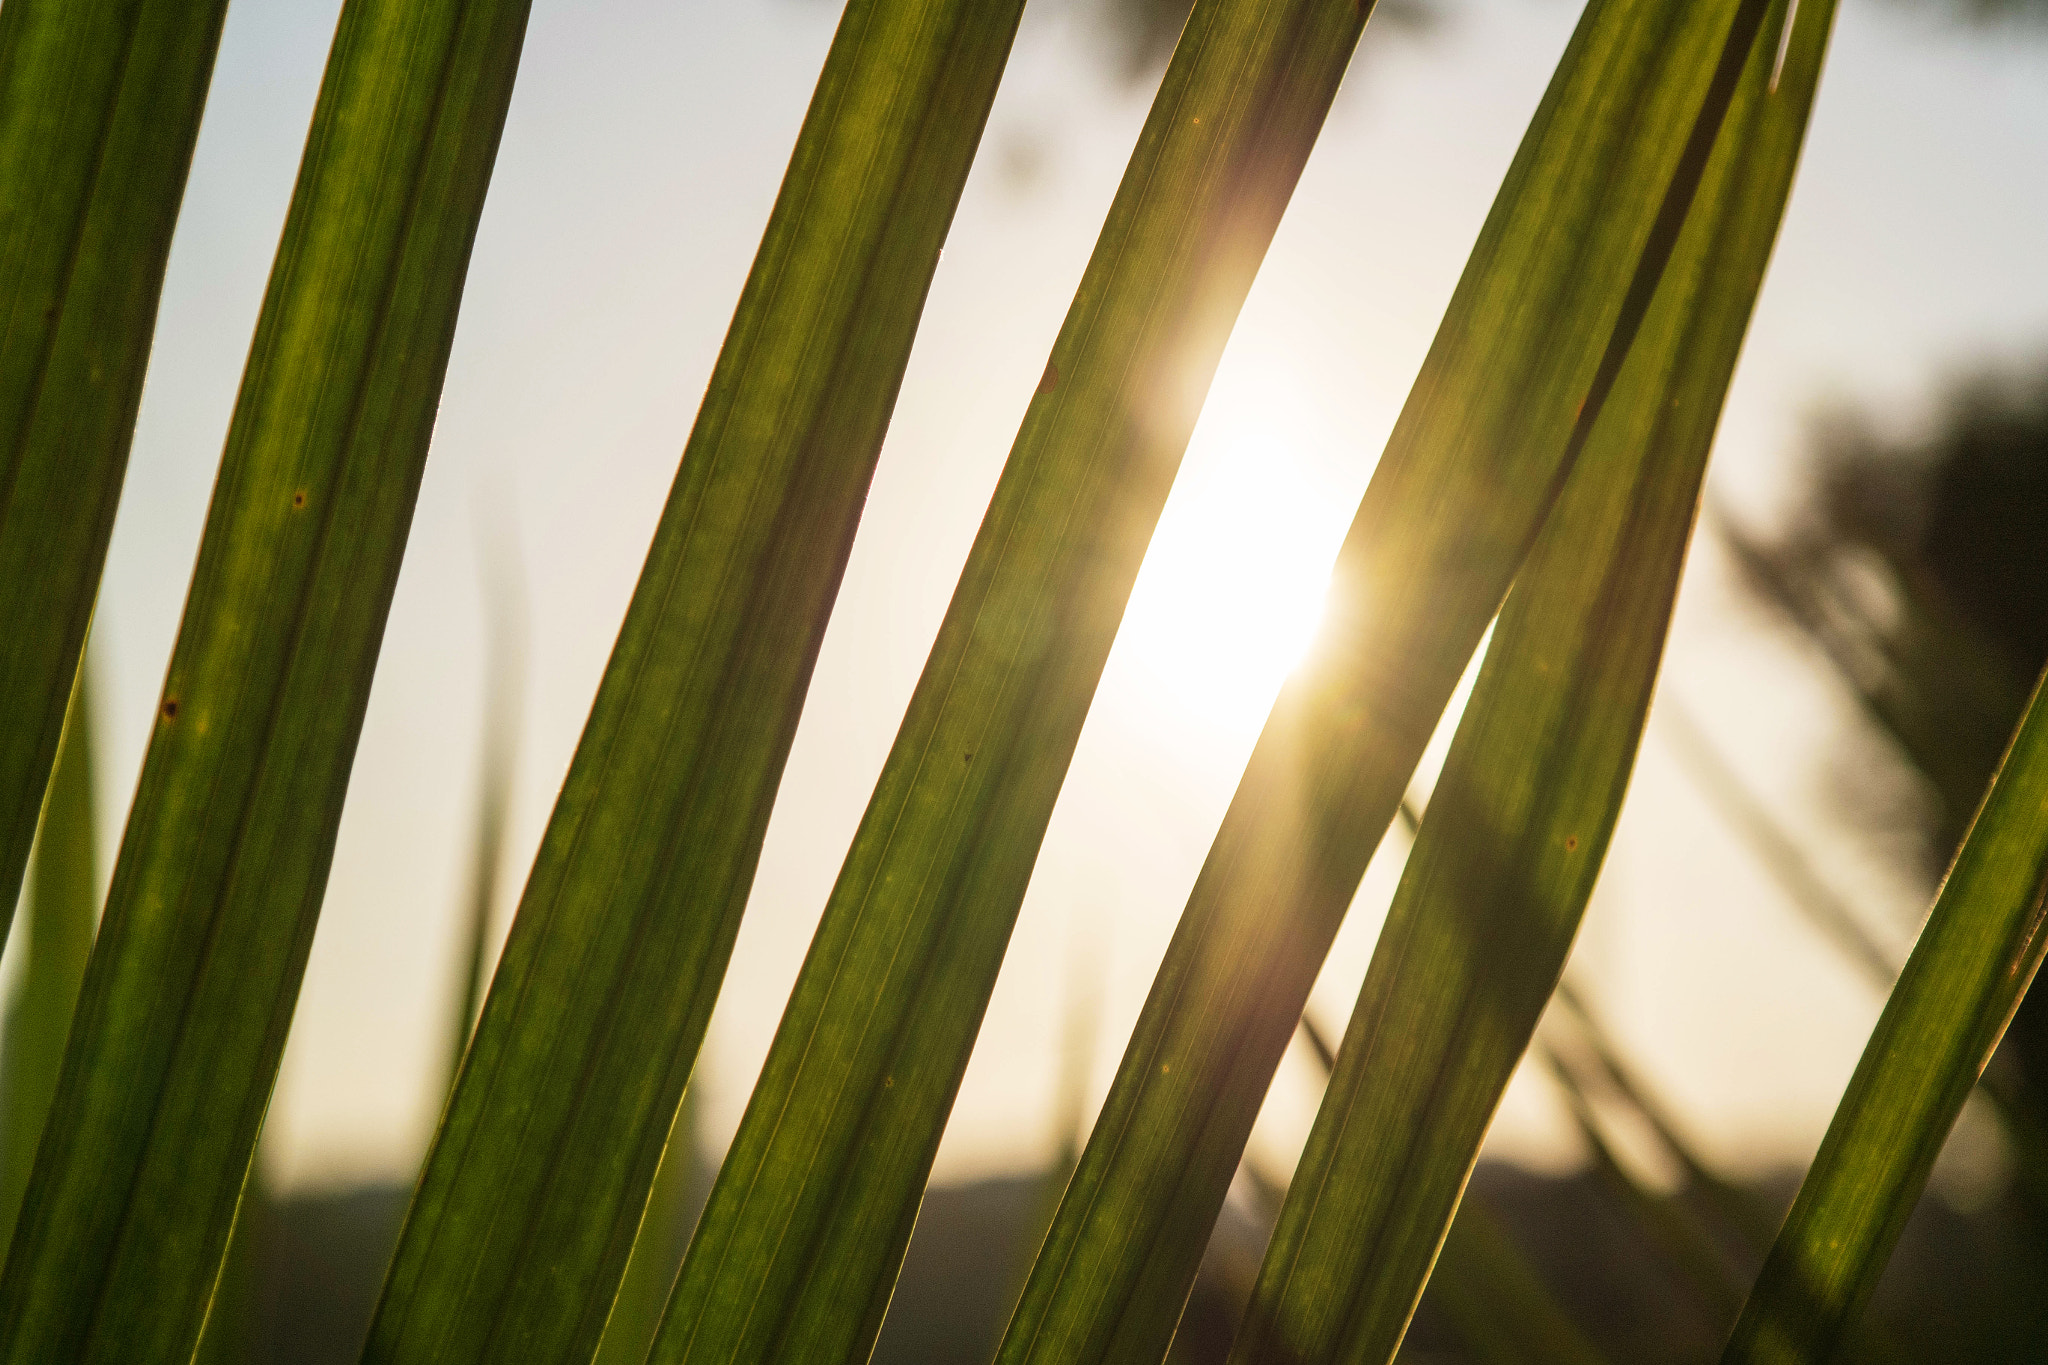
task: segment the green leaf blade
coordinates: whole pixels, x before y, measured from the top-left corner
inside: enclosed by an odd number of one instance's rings
[[[188,1358],[196,1341],[276,1070],[318,912],[364,708],[427,449],[470,252],[523,38],[526,0],[352,0],[343,13],[228,438],[187,605],[51,1114],[0,1291],[0,1361],[150,1361]]]
[[[12,0],[0,10],[0,320],[0,554],[0,688],[16,719],[0,730],[0,939],[12,917],[96,595],[129,451],[167,258],[226,8],[222,0]]]
[[[1237,1362],[1389,1361],[1396,1353],[1499,1100],[1560,975],[1618,816],[1649,704],[1715,426],[1791,183],[1833,11],[1826,0],[1808,0],[1777,86],[1775,43],[1752,41],[1746,71],[1662,283],[1585,448],[1509,597],[1375,952],[1328,1092],[1281,1216],[1233,1358]],[[1786,19],[1780,2],[1762,32],[1774,37]]]
[[[1339,558],[1320,654],[1283,691],[1194,890],[1083,1158],[998,1355],[1003,1364],[1157,1359],[1164,1351],[1262,1098],[1341,917],[1459,673],[1506,592],[1603,402],[1674,242],[1764,7],[1752,0],[1699,4],[1595,0],[1582,21],[1522,144]]]
[[[2048,950],[2048,713],[2038,688],[1854,1073],[1811,1167],[1752,1288],[1722,1357],[1724,1365],[1827,1361],[1871,1296],[1953,1125]]]
[[[801,705],[934,272],[1021,18],[1022,0],[856,0],[844,14],[586,728],[547,831],[410,1211],[364,1354],[369,1362],[586,1361],[597,1348],[726,968]]]
[[[684,1264],[652,1357],[658,1361],[858,1360],[873,1346],[923,1188],[1073,749],[1140,561],[1225,341],[1348,64],[1365,16],[1347,0],[1204,0],[1190,18],[971,552],[941,631],[829,902],[750,1103]]]

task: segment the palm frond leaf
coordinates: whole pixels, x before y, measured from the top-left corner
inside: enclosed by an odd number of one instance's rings
[[[1084,720],[1141,561],[1223,347],[1341,80],[1366,18],[1349,0],[1204,0],[1189,19],[989,507],[930,656],[827,906],[757,1084],[687,1256],[652,1358],[660,1362],[859,1360],[875,1341],[937,1147]]]
[[[1585,449],[1508,599],[1383,929],[1315,1128],[1284,1208],[1235,1354],[1238,1361],[1392,1360],[1496,1107],[1557,983],[1618,817],[1651,697],[1715,427],[1790,188],[1833,13],[1826,0],[1808,0],[1781,69],[1775,43],[1751,35],[1739,84],[1664,279]],[[1704,1238],[1680,1236],[1680,1251],[1712,1296],[1737,1294]],[[1780,3],[1762,29],[1774,38],[1788,20]]]
[[[1760,1],[1593,0],[1526,135],[1340,554],[1319,654],[1283,689],[1202,870],[1100,1117],[999,1354],[1002,1365],[1157,1358],[1165,1349],[1263,1096],[1333,936],[1446,701],[1601,415],[1670,260],[1766,13]],[[1559,868],[1584,868],[1578,846],[1546,852]],[[1426,1269],[1449,1213],[1426,1229]],[[1393,1291],[1411,1304],[1420,1279]]]
[[[343,12],[230,429],[189,596],[55,1098],[0,1289],[0,1361],[184,1360],[197,1340],[274,1079],[318,914],[355,748],[429,442],[470,251],[512,89],[527,0],[351,0]]]
[[[777,200],[413,1200],[365,1351],[368,1362],[587,1361],[597,1348],[728,962],[805,692],[938,259],[1014,38],[1023,0],[855,0],[843,15]]]
[[[125,470],[169,250],[225,14],[226,0],[12,0],[0,9],[0,320],[0,602],[0,695],[8,699],[10,722],[0,728],[0,939],[11,920],[96,596]]]
[[[1995,1049],[2048,949],[2048,715],[2038,688],[1867,1045],[1809,1171],[1768,1255],[1722,1357],[1724,1365],[1825,1360],[1841,1341],[1872,1293],[1963,1104]]]

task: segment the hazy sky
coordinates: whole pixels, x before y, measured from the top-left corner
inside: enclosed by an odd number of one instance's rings
[[[530,671],[504,915],[517,892],[580,728],[838,14],[823,0],[537,0],[321,922],[272,1118],[270,1158],[290,1181],[409,1175],[436,1113],[481,719],[480,525],[516,535],[530,616]],[[1570,0],[1457,0],[1427,41],[1372,28],[1237,330],[1146,567],[1060,804],[940,1162],[942,1177],[1033,1163],[1046,1151],[1056,1034],[1076,976],[1101,988],[1100,1094],[1344,528],[1514,148],[1578,13]],[[1079,0],[1034,0],[948,245],[808,704],[702,1071],[712,1140],[730,1132],[1143,115],[1149,92],[1121,87]],[[1712,485],[1743,513],[1765,518],[1796,483],[1801,417],[1822,399],[1853,399],[1900,423],[1919,420],[1940,377],[1975,360],[2047,349],[2048,40],[1959,34],[1900,2],[1845,0],[1798,187],[1722,430]],[[1681,776],[1653,721],[1629,809],[1580,945],[1580,968],[1630,1044],[1715,1152],[1746,1167],[1806,1159],[1880,1003],[1805,930]],[[95,630],[109,862],[173,636],[225,427],[338,6],[325,0],[235,0],[176,242],[142,416]],[[1827,814],[1823,757],[1855,722],[1810,662],[1743,607],[1710,546],[1690,572],[1664,679],[1844,890],[1902,943],[1919,894]],[[1398,867],[1378,859],[1311,1007],[1333,1032],[1342,1025]],[[1553,1163],[1571,1157],[1542,1086],[1519,1081],[1492,1139],[1500,1152]],[[1313,1114],[1312,1070],[1290,1057],[1254,1143],[1262,1158],[1284,1164]]]

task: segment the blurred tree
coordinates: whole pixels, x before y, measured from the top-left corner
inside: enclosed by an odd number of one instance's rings
[[[2048,19],[2048,0],[1938,0],[1966,20],[1976,24],[1998,24],[2015,21],[2039,23]]]
[[[1162,70],[1193,6],[1193,0],[1086,0],[1099,11],[1103,29],[1121,77],[1131,84],[1155,76]],[[1374,30],[1383,34],[1390,29],[1419,34],[1433,29],[1446,10],[1445,0],[1378,0],[1371,17]],[[2030,0],[2003,0],[2007,3],[2027,4]],[[1995,4],[2001,0],[1983,0]]]
[[[1155,75],[1164,65],[1192,7],[1193,0],[1083,0],[1098,11],[1121,77],[1130,83]],[[1934,11],[1974,27],[2011,28],[2048,24],[2048,0],[1893,0],[1902,7]],[[1460,0],[1379,0],[1371,17],[1375,31],[1383,35],[1391,28],[1412,35],[1426,35],[1441,25],[1457,9]]]

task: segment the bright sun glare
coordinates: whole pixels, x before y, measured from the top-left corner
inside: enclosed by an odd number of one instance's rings
[[[1151,701],[1170,707],[1176,720],[1231,734],[1257,731],[1286,677],[1308,649],[1322,616],[1330,569],[1365,475],[1363,453],[1325,432],[1303,395],[1304,387],[1281,360],[1254,354],[1227,360],[1209,398],[1133,592],[1120,640]]]

